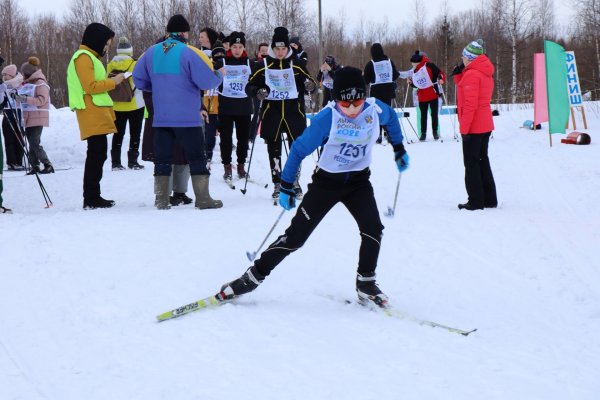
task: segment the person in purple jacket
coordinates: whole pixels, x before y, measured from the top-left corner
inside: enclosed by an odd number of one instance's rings
[[[152,98],[154,106],[154,121],[153,119],[155,160],[154,175],[155,179],[154,186],[156,196],[155,205],[157,209],[169,209],[169,178],[173,161],[174,146],[177,141],[183,148],[190,166],[192,184],[196,198],[195,205],[198,209],[220,208],[224,204],[219,200],[212,199],[209,193],[209,174],[205,150],[203,124],[200,112],[201,108],[201,91],[217,87],[222,81],[221,73],[213,70],[212,61],[200,50],[187,44],[190,27],[188,21],[180,14],[171,17],[167,25],[167,35],[165,40],[149,48],[138,61],[133,72],[133,79],[136,87],[144,91],[152,92]]]

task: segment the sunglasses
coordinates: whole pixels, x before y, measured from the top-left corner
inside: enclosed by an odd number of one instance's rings
[[[351,106],[349,105],[354,105],[355,107],[359,107],[363,105],[365,101],[364,97],[360,99],[350,100],[338,100],[337,103],[338,104],[342,107],[347,108]]]

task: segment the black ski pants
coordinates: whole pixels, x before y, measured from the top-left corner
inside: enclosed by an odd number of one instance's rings
[[[23,161],[24,151],[23,147],[25,144],[22,134],[19,128],[20,124],[21,114],[19,110],[5,109],[4,112],[4,117],[2,121],[2,131],[4,136],[6,155],[6,163],[10,165],[23,166]],[[17,128],[16,132],[13,128]]]
[[[251,119],[251,115],[231,115],[219,114],[218,118],[219,122],[220,144],[221,157],[223,165],[231,164],[232,160],[233,139],[233,135],[234,123],[235,125],[237,143],[236,147],[237,163],[244,165],[247,157]]]
[[[129,141],[128,162],[129,163],[137,162],[139,154],[139,148],[145,108],[144,107],[131,111],[115,111],[116,116],[115,123],[118,132],[113,135],[111,150],[111,156],[112,164],[121,164],[121,150],[127,124],[129,121],[129,129],[130,137]]]
[[[421,120],[420,128],[421,126],[421,134],[420,139],[425,139],[427,130],[427,123],[428,109],[431,109],[432,130],[434,138],[438,136],[438,122],[439,106],[438,99],[427,102],[419,102],[420,116]]]
[[[86,139],[87,143],[87,153],[85,162],[83,184],[83,194],[84,200],[94,200],[101,196],[100,184],[103,174],[103,165],[107,158],[108,144],[107,136],[103,134],[104,135],[95,135]]]
[[[374,274],[377,265],[383,228],[374,196],[373,189],[369,179],[370,172],[368,168],[361,171],[346,173],[330,173],[319,169],[313,174],[312,181],[308,186],[308,190],[297,208],[296,214],[284,234],[280,236],[265,250],[255,262],[254,267],[259,274],[266,276],[287,256],[301,247],[328,212],[338,203],[342,203],[348,210],[357,223],[361,237],[361,243],[359,252],[358,271],[361,275],[368,276]]]
[[[468,195],[468,202],[473,206],[478,208],[487,207],[493,207],[497,206],[497,199],[495,182],[493,176],[488,155],[488,148],[491,132],[481,134],[470,134],[462,135],[463,156],[465,169],[465,184]]]

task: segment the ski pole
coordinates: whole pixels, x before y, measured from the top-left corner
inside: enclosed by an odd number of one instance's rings
[[[451,117],[453,128],[453,138],[457,140],[455,123],[455,118],[456,117],[452,116]],[[450,114],[450,111],[449,111],[447,99],[444,91],[442,91],[442,95],[444,104],[446,107],[447,112]],[[443,110],[443,107],[442,108]]]
[[[254,149],[257,138],[258,127],[262,121],[261,114],[262,112],[263,100],[261,100],[256,114],[257,114],[255,122],[257,123],[253,127],[253,138],[250,155],[245,181],[244,188],[239,190],[245,195],[247,190],[247,185],[249,177],[249,174],[251,166],[253,154]]]
[[[402,173],[399,173],[395,193],[393,205],[393,208],[389,206],[387,211],[384,215],[391,218],[393,218],[395,214],[395,210],[397,202],[398,195],[401,179]]]
[[[411,122],[409,118],[407,116],[407,120],[411,128],[417,139],[418,141],[420,138]],[[404,108],[400,107],[403,113],[403,115],[406,115],[406,113],[404,110]],[[409,87],[407,84],[407,94],[408,92]],[[398,105],[397,102],[394,104]],[[406,100],[405,103],[406,105]]]
[[[253,262],[256,257],[256,256],[263,246],[279,222],[286,211],[287,210],[283,209],[269,231],[264,239],[256,251],[252,252],[247,251],[246,254],[249,260]]]
[[[28,150],[24,144],[24,139],[20,138],[17,132],[19,132],[23,138],[27,136],[26,135],[21,128],[20,125],[7,116],[7,120],[8,120],[13,132],[22,148],[30,166],[35,175],[46,204],[46,208],[50,208],[53,204],[47,191],[40,178],[36,168],[31,162],[30,154]],[[11,109],[16,119],[17,114],[15,109],[11,106],[10,99],[6,99],[10,111]]]

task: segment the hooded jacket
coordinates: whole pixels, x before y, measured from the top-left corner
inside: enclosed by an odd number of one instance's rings
[[[494,83],[493,76],[495,69],[488,57],[485,55],[480,55],[467,65],[461,73],[454,76],[455,82],[457,86],[457,109],[461,134],[481,134],[491,132],[494,128],[491,107],[491,101],[494,88]]]
[[[37,107],[39,111],[29,111],[23,112],[23,116],[26,128],[31,127],[40,126],[49,127],[49,116],[50,90],[46,78],[40,69],[37,69],[30,77],[23,81],[23,84],[31,84],[35,85],[35,91],[33,96],[27,98],[27,104]]]
[[[384,53],[384,51],[380,43],[374,43],[371,47],[371,56],[372,60],[367,63],[363,72],[365,83],[370,86],[370,96],[389,103],[396,95],[395,91],[397,86],[395,82],[399,76],[397,69],[393,61],[390,60],[392,68],[392,82],[374,85],[371,85],[376,82],[375,70],[373,63],[390,59]]]
[[[125,112],[137,110],[145,106],[142,91],[137,89],[133,83],[133,78],[131,77],[126,79],[133,90],[134,96],[130,102],[114,102],[114,111],[119,112]],[[110,75],[113,70],[124,72],[133,72],[136,62],[131,56],[123,54],[118,54],[107,64],[107,73]]]

